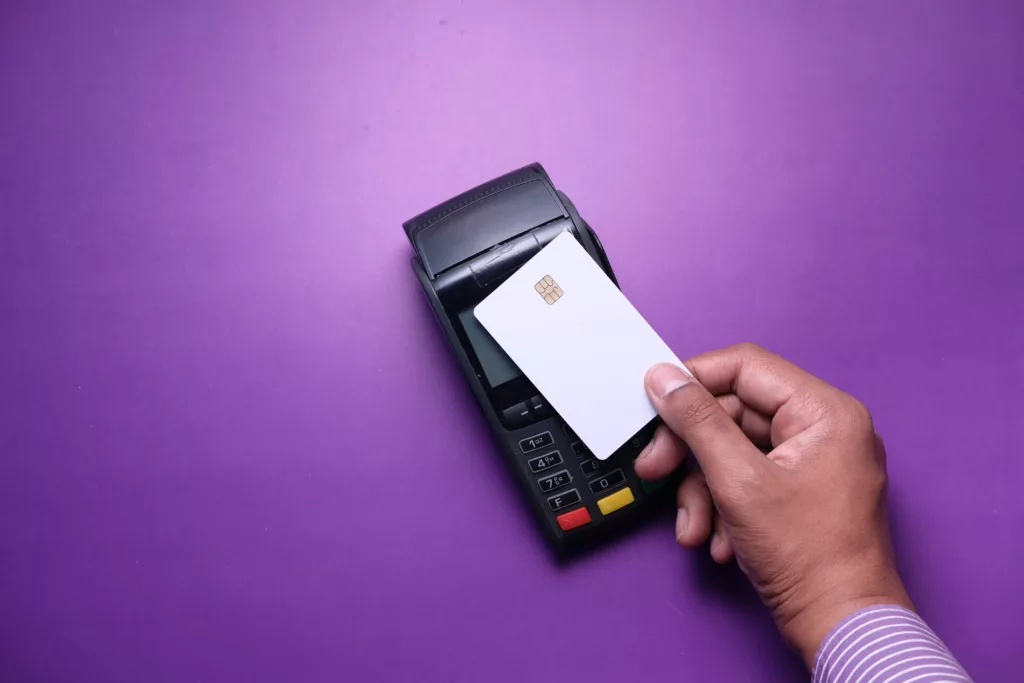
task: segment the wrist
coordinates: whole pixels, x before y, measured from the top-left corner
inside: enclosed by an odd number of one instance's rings
[[[894,567],[887,563],[883,566],[873,563],[867,563],[858,568],[849,567],[844,570],[829,572],[830,577],[816,589],[808,592],[812,597],[796,609],[781,612],[777,618],[782,635],[799,654],[809,669],[812,665],[817,649],[828,632],[845,617],[863,608],[875,605],[897,605],[913,610],[913,606]]]

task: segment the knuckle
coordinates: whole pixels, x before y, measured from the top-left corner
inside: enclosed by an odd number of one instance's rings
[[[853,399],[852,412],[857,425],[870,431],[873,433],[873,420],[870,412],[866,406],[857,399]]]
[[[777,490],[776,486],[769,485],[765,471],[761,468],[745,466],[735,468],[731,473],[728,481],[719,485],[712,494],[716,501],[719,500],[731,510],[737,505],[741,506],[746,502],[763,499],[766,492]]]
[[[764,501],[771,496],[772,488],[765,485],[764,478],[752,468],[740,468],[736,471],[731,473],[729,480],[714,487],[711,494],[721,513],[732,516],[742,515],[743,510],[750,507],[752,501]]]
[[[741,471],[737,478],[742,491],[746,494],[750,495],[775,488],[769,484],[767,474],[764,468],[760,467],[748,467]]]
[[[681,422],[685,428],[694,428],[705,424],[716,417],[722,409],[716,399],[709,394],[705,394],[696,397],[688,402],[683,408],[680,417]]]
[[[743,355],[750,356],[757,356],[765,354],[765,349],[761,346],[753,342],[742,342],[734,345],[734,349]]]
[[[829,396],[819,392],[808,392],[803,395],[800,400],[800,404],[802,412],[807,415],[816,418],[824,418],[834,416],[834,402]]]
[[[877,500],[884,499],[885,493],[888,487],[888,477],[885,468],[875,463],[866,462],[863,458],[850,463],[848,473],[845,478],[851,493],[855,492],[861,497],[867,500]]]
[[[851,396],[845,395],[845,399],[842,404],[841,412],[843,425],[852,432],[859,434],[869,434],[873,436],[874,433],[872,416],[864,404]]]
[[[880,466],[873,469],[872,485],[874,490],[878,493],[884,492],[888,487],[888,478],[886,470]]]
[[[684,479],[677,492],[677,503],[681,506],[690,507],[705,504],[709,499],[710,495],[706,483],[702,478],[698,479],[693,474]]]

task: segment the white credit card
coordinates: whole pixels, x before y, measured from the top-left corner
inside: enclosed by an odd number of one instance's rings
[[[598,459],[606,459],[657,415],[645,393],[643,379],[649,367],[659,362],[682,363],[572,235],[563,232],[474,308],[476,318],[525,374]]]

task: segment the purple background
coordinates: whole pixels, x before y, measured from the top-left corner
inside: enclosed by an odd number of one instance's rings
[[[6,0],[0,13],[0,681],[330,681],[803,680],[804,673],[741,578],[675,546],[670,518],[564,568],[549,560],[410,273],[401,221],[472,185],[538,159],[601,234],[626,293],[681,356],[743,340],[757,340],[865,400],[889,446],[895,531],[906,580],[921,611],[978,680],[1007,680],[1024,665],[1018,622],[1024,605],[1024,466],[1019,445],[1024,401],[1024,5],[1018,2],[503,2],[325,2],[56,3]]]

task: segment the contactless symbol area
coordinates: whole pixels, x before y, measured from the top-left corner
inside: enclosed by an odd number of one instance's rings
[[[546,275],[539,281],[535,285],[535,289],[550,306],[560,299],[563,295],[563,291],[553,279],[550,275]]]

